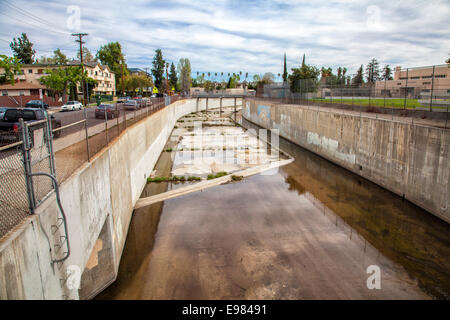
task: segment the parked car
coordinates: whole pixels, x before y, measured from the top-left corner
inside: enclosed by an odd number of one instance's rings
[[[128,100],[124,103],[123,108],[126,110],[136,110],[140,108],[140,106],[137,100]]]
[[[0,120],[0,131],[11,132],[11,136],[2,135],[2,142],[14,143],[20,140],[20,135],[18,134],[20,131],[20,126],[19,119],[21,118],[28,124],[37,121],[44,120],[45,116],[44,111],[40,109],[30,108],[7,108],[2,120]],[[61,127],[61,121],[57,119],[52,115],[50,117],[51,121],[52,129],[55,129]],[[30,131],[35,130],[41,128],[45,126],[45,124],[37,124],[37,125],[30,127]],[[60,136],[61,131],[57,131],[52,135],[56,138]]]
[[[124,103],[128,100],[130,100],[130,97],[126,96],[127,97],[119,97],[117,101],[117,103]]]
[[[6,107],[0,107],[0,120],[2,120],[5,113],[8,108]]]
[[[139,106],[139,108],[145,108],[147,106],[147,102],[143,99],[137,99],[136,101],[138,102]]]
[[[145,100],[146,107],[150,107],[152,104],[151,99],[149,98],[143,98],[144,102]]]
[[[120,113],[120,111],[115,105],[111,104],[101,104],[95,108],[95,116],[97,119],[100,118],[105,118],[105,114],[106,114],[106,118],[110,118],[112,119],[116,117],[119,117]]]
[[[67,111],[82,110],[83,108],[83,106],[81,102],[75,101],[68,101],[67,103],[61,106],[61,111]]]
[[[46,109],[48,109],[49,105],[47,103],[43,102],[40,100],[30,100],[30,101],[26,103],[25,108],[42,108],[42,106]]]

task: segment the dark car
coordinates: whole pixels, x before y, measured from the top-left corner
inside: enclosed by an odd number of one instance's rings
[[[45,119],[45,115],[43,110],[32,109],[24,108],[8,108],[5,113],[2,120],[0,120],[0,130],[7,133],[2,135],[3,143],[9,139],[8,143],[12,143],[16,142],[20,140],[20,135],[18,134],[20,131],[20,124],[19,119],[22,119],[28,124]],[[51,115],[50,117],[52,129],[61,128],[61,121]],[[46,125],[41,123],[37,125],[30,127],[30,130],[35,130],[43,127]],[[53,132],[53,136],[56,138],[60,136],[61,132],[60,130]],[[12,134],[8,136],[8,132]]]
[[[2,120],[5,113],[8,108],[9,107],[0,107],[0,120]]]
[[[114,105],[112,104],[101,104],[95,108],[95,116],[97,119],[100,118],[105,118],[105,114],[106,116],[106,118],[110,118],[112,119],[116,117],[119,117],[120,113],[119,109]]]
[[[39,100],[30,100],[30,101],[26,103],[25,107],[28,108],[42,108],[42,106],[46,109],[48,109],[49,105],[46,103]]]

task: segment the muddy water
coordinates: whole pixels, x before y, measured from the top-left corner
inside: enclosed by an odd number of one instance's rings
[[[236,182],[173,199],[137,210],[133,216],[119,271],[118,280],[97,297],[101,299],[422,299],[435,298],[448,299],[450,295],[450,266],[449,225],[401,198],[281,138],[279,147],[295,157],[295,161],[271,175],[258,175]],[[367,268],[374,265],[381,269],[380,289],[369,290],[367,286]],[[169,174],[172,166],[170,153],[162,153],[156,169]],[[145,190],[143,196],[163,192],[168,185],[151,183]]]

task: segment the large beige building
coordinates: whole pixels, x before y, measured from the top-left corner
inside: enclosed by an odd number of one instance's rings
[[[115,75],[108,66],[100,64],[96,62],[88,63],[84,63],[84,67],[87,72],[88,76],[94,79],[98,82],[98,86],[93,91],[94,94],[100,94],[115,95],[116,91],[115,82]],[[46,74],[46,70],[59,68],[64,66],[59,65],[39,64],[25,64],[21,66],[21,73],[16,75],[15,78],[18,83],[29,83],[37,85],[41,85],[39,79]],[[80,61],[69,61],[67,65],[72,66],[80,65]],[[0,75],[5,71],[0,68]]]
[[[445,96],[450,96],[450,69],[448,64],[431,67],[423,67],[403,69],[399,66],[395,68],[394,75],[394,80],[378,81],[375,84],[375,89],[383,93],[386,89],[386,94],[392,96],[405,95],[406,91],[408,96],[411,97],[425,96],[430,94],[433,88],[433,95],[447,97]]]

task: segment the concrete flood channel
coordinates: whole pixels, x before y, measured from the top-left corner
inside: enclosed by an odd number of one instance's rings
[[[216,110],[191,114],[179,119],[151,175],[152,181],[177,176],[176,181],[183,175],[185,181],[149,182],[140,197],[144,198],[197,183],[192,177],[207,179],[207,175],[224,171],[228,174],[290,155],[296,158],[293,162],[277,169],[152,204],[135,210],[130,226],[116,281],[95,298],[100,299],[436,299],[450,299],[450,251],[449,240],[450,228],[448,224],[398,196],[279,137],[280,155],[263,142],[248,134],[247,129],[259,129],[254,125],[237,116],[242,127],[235,125],[228,117],[234,115],[229,108],[221,114]],[[374,266],[380,269],[379,289],[368,289],[368,281]],[[198,130],[200,122],[203,130]]]

